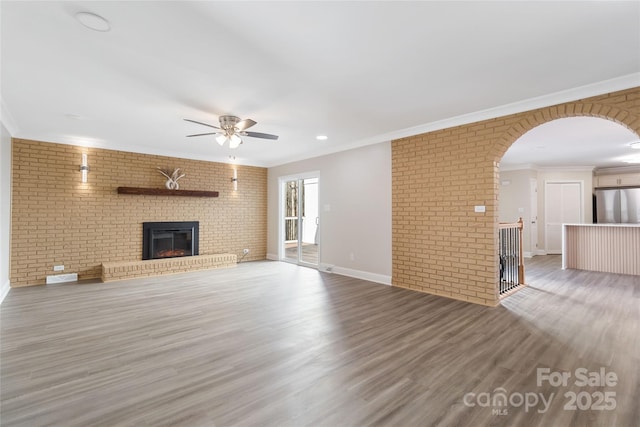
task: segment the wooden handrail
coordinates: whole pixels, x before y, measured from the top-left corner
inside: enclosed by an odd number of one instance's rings
[[[523,227],[523,221],[521,217],[520,217],[518,221],[513,223],[498,223],[499,229],[514,228],[519,228],[521,231]]]
[[[525,282],[524,256],[523,251],[523,220],[521,216],[518,221],[519,237],[519,264],[518,268],[519,284],[524,286]]]
[[[498,226],[499,229],[504,229],[517,228],[518,230],[519,244],[518,253],[518,277],[519,285],[525,285],[525,270],[524,265],[523,242],[523,220],[521,216],[516,223],[499,223]]]

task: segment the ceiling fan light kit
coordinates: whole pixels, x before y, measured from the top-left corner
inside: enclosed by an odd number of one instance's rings
[[[258,123],[251,119],[245,119],[243,120],[236,116],[229,115],[219,116],[220,127],[188,119],[183,120],[209,127],[219,130],[215,132],[187,135],[189,137],[211,135],[216,135],[215,140],[221,146],[228,142],[229,148],[234,149],[244,142],[240,136],[246,136],[265,139],[277,140],[278,136],[269,134],[254,132],[248,132],[245,130],[253,126]]]
[[[215,138],[219,145],[222,146],[227,142],[229,142],[229,146],[232,150],[236,148],[242,143],[242,139],[235,134],[231,134],[233,135],[229,136],[226,134],[220,134]]]
[[[242,142],[241,138],[239,137],[235,134],[233,134],[229,139],[230,142],[229,143],[230,148],[234,149],[238,147]]]

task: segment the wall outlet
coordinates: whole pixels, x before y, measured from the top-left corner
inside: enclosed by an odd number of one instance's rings
[[[53,267],[53,271],[60,272],[60,271],[64,271],[64,265],[56,265]]]
[[[244,249],[243,250],[243,254],[246,255],[251,251],[247,248],[246,248]]]

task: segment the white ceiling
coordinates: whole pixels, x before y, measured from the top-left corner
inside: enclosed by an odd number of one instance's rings
[[[457,124],[640,85],[640,2],[400,2],[242,2],[115,2],[74,2],[1,2],[1,97],[4,122],[15,137],[226,162],[233,153],[241,164],[270,166]],[[187,134],[206,132],[207,128],[182,121],[184,117],[217,125],[217,116],[230,113],[259,122],[251,131],[280,134],[278,142],[249,138],[234,152],[216,145],[212,137],[186,138]],[[112,26],[109,32],[92,32],[73,18],[78,11],[90,11],[106,18]],[[316,141],[318,133],[329,135],[328,141]]]
[[[541,166],[548,167],[570,167],[590,166],[602,168],[611,167],[618,167],[622,165],[640,164],[640,150],[631,148],[629,144],[640,140],[636,134],[622,125],[609,120],[592,117],[572,117],[550,121],[532,129],[517,140],[504,155],[500,163],[502,170]]]

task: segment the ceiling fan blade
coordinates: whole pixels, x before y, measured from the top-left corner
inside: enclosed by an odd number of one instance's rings
[[[195,121],[196,120],[187,119],[183,119],[186,121],[202,125],[217,129],[221,129],[219,127],[212,125],[201,122]]]
[[[206,136],[204,135],[215,135],[219,133],[217,132],[214,132],[210,133],[205,133],[197,134],[187,135],[187,137]]]
[[[257,122],[251,119],[245,119],[240,121],[234,126],[239,130],[237,131],[243,131],[257,124]]]
[[[269,134],[256,132],[242,132],[242,136],[243,135],[256,138],[268,139],[273,140],[277,140],[279,137],[276,135]]]

